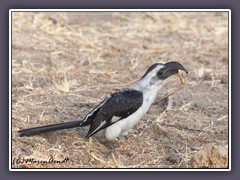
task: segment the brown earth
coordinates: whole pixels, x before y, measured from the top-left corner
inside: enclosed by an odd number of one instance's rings
[[[131,12],[126,13],[112,12],[82,12],[60,13],[40,12],[14,12],[12,18],[12,159],[14,168],[224,168],[228,167],[228,12]],[[133,82],[140,78],[149,66],[157,62],[165,62],[175,60],[183,64],[189,71],[187,75],[187,83],[183,88],[168,99],[168,105],[164,108],[160,106],[166,102],[160,101],[166,94],[176,87],[176,77],[171,78],[170,91],[165,87],[165,93],[160,92],[155,102],[147,114],[142,119],[130,132],[130,140],[119,139],[117,148],[113,152],[99,140],[98,134],[87,140],[83,139],[87,132],[88,128],[77,128],[28,137],[19,137],[17,131],[21,129],[42,125],[76,120],[82,117],[104,98],[117,90],[131,86]],[[61,161],[65,158],[69,158],[67,162],[61,163],[38,164],[35,162],[21,163],[17,160],[32,158],[37,161],[48,161],[51,157],[55,160]]]

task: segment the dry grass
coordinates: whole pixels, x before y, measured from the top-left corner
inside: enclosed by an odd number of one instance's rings
[[[204,167],[227,167],[227,156],[216,156],[225,158],[224,164],[209,164],[204,161],[202,166],[194,160],[198,152],[203,153],[202,148],[209,144],[214,144],[215,149],[228,146],[228,84],[221,80],[228,75],[228,20],[227,13],[219,12],[200,12],[178,13],[174,12],[150,13],[50,13],[14,12],[12,24],[12,132],[12,158],[33,158],[37,160],[48,160],[51,156],[56,160],[62,160],[66,157],[70,159],[67,163],[47,164],[25,163],[12,165],[16,168],[24,167],[31,168],[153,168],[181,168]],[[160,93],[149,112],[135,128],[131,130],[129,140],[119,139],[117,149],[113,153],[103,144],[99,140],[99,136],[84,140],[88,128],[79,128],[29,137],[19,137],[17,131],[21,129],[40,125],[71,121],[82,117],[106,96],[117,90],[131,86],[151,64],[158,62],[165,62],[170,60],[176,60],[182,63],[190,72],[187,77],[187,83],[183,89],[171,97],[168,105],[165,109],[160,107],[161,100],[165,93]],[[171,87],[175,87],[173,78]],[[206,155],[211,157],[211,152]]]

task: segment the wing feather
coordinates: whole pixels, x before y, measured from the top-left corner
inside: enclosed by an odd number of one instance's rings
[[[100,103],[85,116],[81,121],[80,127],[81,126],[85,126],[90,125],[95,118],[97,113],[99,110],[103,105],[109,98],[104,99],[101,103]]]
[[[143,94],[139,91],[132,89],[125,89],[127,90],[120,91],[113,94],[112,94],[110,98],[106,100],[106,102],[101,106],[96,114],[96,115],[92,122],[88,133],[87,138],[91,136],[101,130],[121,120],[126,118],[130,115],[132,114],[140,108],[142,104],[143,100]],[[119,116],[119,119],[115,118]]]

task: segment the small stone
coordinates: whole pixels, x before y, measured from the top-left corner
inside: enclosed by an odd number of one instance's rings
[[[206,72],[203,78],[205,80],[212,80],[212,76],[211,73],[207,72]]]
[[[166,156],[166,161],[170,162],[171,164],[175,164],[180,162],[180,160],[179,156],[178,156],[174,154],[171,155],[167,157]]]
[[[204,103],[202,101],[198,101],[196,103],[195,101],[194,107],[196,108],[200,108],[198,109],[204,108]]]
[[[221,83],[224,84],[228,84],[228,75],[223,75],[221,79]]]
[[[228,166],[228,151],[225,147],[212,144],[208,144],[206,145],[205,145],[192,157],[191,162],[192,166],[195,168],[227,168]]]

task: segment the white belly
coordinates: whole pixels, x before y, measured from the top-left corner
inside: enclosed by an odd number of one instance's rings
[[[106,129],[105,136],[107,140],[111,141],[122,135],[126,133],[135,126],[142,117],[142,116],[146,114],[155,98],[157,93],[157,89],[155,93],[155,91],[150,93],[145,93],[143,97],[143,103],[141,107],[134,113],[126,118],[117,122]]]

